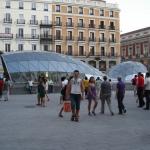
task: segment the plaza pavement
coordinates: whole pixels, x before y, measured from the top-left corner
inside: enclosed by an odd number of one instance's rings
[[[118,115],[117,104],[113,94],[112,103],[113,109],[116,115],[111,117],[107,109],[105,115],[99,114],[100,108],[100,103],[98,106],[97,111],[97,116],[89,117],[87,114],[87,101],[83,101],[81,105],[81,114],[79,123],[70,121],[70,113],[65,113],[63,118],[58,118],[58,112],[60,107],[59,102],[59,94],[53,94],[49,95],[51,100],[46,108],[42,108],[35,106],[36,100],[36,95],[11,95],[9,102],[0,101],[0,150],[150,150],[150,111],[145,111],[138,108],[132,93],[127,91],[125,100],[125,104],[127,108],[127,114],[122,116]]]

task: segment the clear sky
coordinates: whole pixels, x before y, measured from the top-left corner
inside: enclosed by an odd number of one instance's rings
[[[146,27],[150,27],[150,0],[106,0],[106,2],[117,3],[119,4],[119,7],[121,11],[120,14],[120,19],[121,23],[120,24],[121,34],[124,33],[139,29]]]

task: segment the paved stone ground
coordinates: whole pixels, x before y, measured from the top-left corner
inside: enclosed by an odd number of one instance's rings
[[[123,116],[118,115],[118,110],[116,105],[116,101],[113,95],[112,104],[115,115],[111,117],[107,109],[105,115],[99,114],[100,108],[100,103],[97,109],[97,116],[89,117],[87,114],[87,101],[83,101],[81,105],[81,115],[79,123],[73,122],[70,121],[70,113],[65,113],[63,118],[58,118],[59,102],[59,95],[54,94],[50,94],[51,100],[46,108],[42,108],[35,106],[36,95],[15,95],[11,96],[10,101],[6,102],[0,101],[0,150],[150,150],[150,111],[145,111],[141,109],[137,108],[135,100],[130,92],[126,92],[125,104],[127,108],[127,114]]]

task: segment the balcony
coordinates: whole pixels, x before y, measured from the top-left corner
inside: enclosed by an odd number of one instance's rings
[[[4,18],[3,22],[6,23],[12,24],[10,23],[12,23],[12,19],[10,18]]]
[[[106,42],[107,41],[106,38],[99,38],[99,42]]]
[[[54,40],[62,40],[64,38],[61,36],[54,36]]]
[[[23,6],[19,6],[19,9],[24,9],[24,7]]]
[[[25,19],[17,19],[17,24],[25,24]]]
[[[25,34],[21,35],[23,34],[16,34],[16,39],[20,39],[29,40],[38,40],[39,39],[39,35],[35,34],[37,35]]]
[[[115,26],[109,26],[109,30],[115,30]]]
[[[40,43],[43,44],[48,44],[52,43],[52,35],[47,35],[41,34],[40,37]]]
[[[40,28],[48,28],[52,27],[52,23],[49,21],[47,20],[45,21],[46,20],[40,22]]]
[[[30,20],[30,25],[38,25],[38,20]]]
[[[116,43],[116,39],[109,39],[109,42],[112,43]]]
[[[69,27],[73,27],[74,24],[71,22],[66,22],[66,26]]]
[[[95,28],[95,24],[89,24],[89,28]]]
[[[87,39],[84,37],[78,37],[78,41],[85,41]]]
[[[79,23],[78,22],[77,27],[82,28],[86,27],[85,26],[85,24],[83,23]]]
[[[91,38],[89,36],[89,42],[96,42],[96,38],[95,37]]]
[[[106,29],[106,26],[104,25],[99,25],[99,29]]]
[[[68,13],[72,13],[72,10],[68,10]]]
[[[12,39],[13,38],[13,34],[1,33],[0,34],[0,39]]]
[[[56,21],[52,24],[54,24],[54,26],[62,26],[62,22],[58,21]]]
[[[66,39],[68,41],[73,41],[74,39],[75,38],[71,36],[67,36]]]

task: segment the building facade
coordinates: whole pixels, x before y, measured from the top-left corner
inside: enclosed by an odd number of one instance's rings
[[[120,31],[119,22],[120,24],[119,15],[119,10],[117,5],[112,4],[108,4],[104,1],[98,0],[100,1],[84,0],[61,0],[60,2],[58,1],[54,4],[53,2],[52,10],[53,30],[53,34],[55,37],[53,43],[53,48],[56,52],[74,56],[74,57],[79,59],[95,67],[102,71],[105,71],[112,66],[120,62]]]
[[[74,57],[87,63],[102,71],[106,71],[108,69],[112,66],[120,62],[120,26],[119,7],[115,4],[109,4],[104,1],[100,0],[10,0],[2,0],[3,2],[0,8],[0,51],[8,52],[11,51],[36,50],[53,51],[55,52],[74,56]]]
[[[13,51],[35,50],[47,50],[51,49],[49,44],[52,39],[51,40],[52,31],[51,27],[52,17],[52,5],[49,3],[44,1],[36,0],[37,1],[29,0],[0,0],[2,1],[0,7],[0,51],[8,52]]]
[[[122,61],[126,61],[129,60],[141,62],[150,70],[150,27],[146,27],[148,28],[145,28],[138,30],[127,33],[121,35],[121,51]]]

